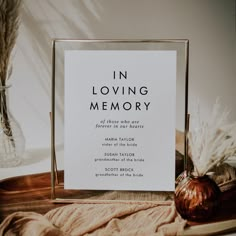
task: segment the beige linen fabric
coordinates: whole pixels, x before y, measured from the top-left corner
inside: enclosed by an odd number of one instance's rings
[[[109,202],[86,202],[68,205],[63,207],[60,207],[50,211],[44,216],[36,213],[28,212],[20,212],[12,214],[4,220],[0,226],[0,235],[37,236],[45,235],[60,236],[76,235],[107,236],[112,235],[129,236],[138,236],[149,235],[162,236],[166,235],[172,236],[176,235],[178,231],[182,231],[186,223],[187,222],[178,216],[173,201],[145,202],[117,202],[113,203]]]

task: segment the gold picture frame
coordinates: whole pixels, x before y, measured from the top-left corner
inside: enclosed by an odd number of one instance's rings
[[[58,100],[57,100],[63,92],[64,87],[63,83],[64,75],[64,51],[73,49],[80,50],[124,50],[136,49],[149,50],[175,50],[177,53],[177,80],[180,81],[181,86],[181,91],[176,93],[180,98],[181,107],[179,112],[181,121],[181,129],[184,134],[184,159],[183,170],[187,170],[187,140],[186,136],[188,129],[188,87],[189,65],[189,40],[185,39],[141,40],[92,40],[70,39],[53,39],[52,44],[52,76],[51,99],[51,199],[55,201],[59,197],[55,189],[60,189],[60,193],[64,188],[63,181],[58,177],[57,160],[57,148],[56,139],[62,135],[57,133],[57,110],[60,110],[60,105],[57,106]],[[71,190],[68,199],[73,201],[74,197],[70,197],[74,194]],[[60,99],[61,107],[63,107],[64,93]],[[57,86],[60,82],[60,91]],[[69,202],[65,198],[63,202]],[[77,195],[75,199],[81,198]],[[78,190],[82,193],[84,190]]]

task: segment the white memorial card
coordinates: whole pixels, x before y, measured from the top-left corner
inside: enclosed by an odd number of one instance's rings
[[[166,191],[175,191],[175,139],[176,107],[176,51],[164,50],[67,50],[65,54],[65,88],[64,141],[65,183],[65,189],[110,190]]]

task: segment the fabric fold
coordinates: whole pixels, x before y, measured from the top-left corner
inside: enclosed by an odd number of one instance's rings
[[[56,208],[48,212],[44,216],[33,212],[19,212],[12,214],[5,219],[0,226],[0,235],[7,235],[30,236],[36,235],[39,236],[49,235],[56,236],[77,236],[81,235],[94,236],[118,235],[123,236],[141,236],[146,235],[165,236],[176,236],[178,231],[182,231],[187,222],[180,217],[179,217],[175,209],[174,202],[172,201],[144,202],[130,202],[126,201],[122,202],[117,202],[95,201],[91,202],[87,201],[87,202],[76,203]]]

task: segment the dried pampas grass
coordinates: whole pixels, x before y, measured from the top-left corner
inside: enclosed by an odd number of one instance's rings
[[[19,15],[21,3],[21,0],[0,0],[0,126],[1,136],[3,132],[8,137],[7,141],[1,137],[1,143],[3,139],[4,141],[4,150],[8,150],[7,152],[12,153],[11,148],[6,149],[6,145],[15,149],[15,141],[13,135],[8,109],[6,90],[8,88],[7,81],[9,79],[12,69],[10,61],[11,53],[15,45],[18,30],[19,26]]]
[[[21,4],[21,0],[0,0],[0,86],[6,86],[6,82],[9,77],[11,73],[10,58],[13,47],[14,48],[17,36],[18,29],[19,25],[19,13]]]
[[[189,132],[188,136],[189,146],[191,155],[190,156],[192,160],[194,167],[194,173],[198,176],[202,176],[206,174],[210,170],[214,167],[219,165],[223,162],[228,158],[236,155],[236,123],[234,123],[226,126],[227,118],[230,113],[226,110],[220,112],[220,106],[218,99],[215,105],[214,105],[212,114],[209,120],[205,122],[200,119],[200,112],[198,107],[197,116],[193,121],[191,127],[195,127]]]

